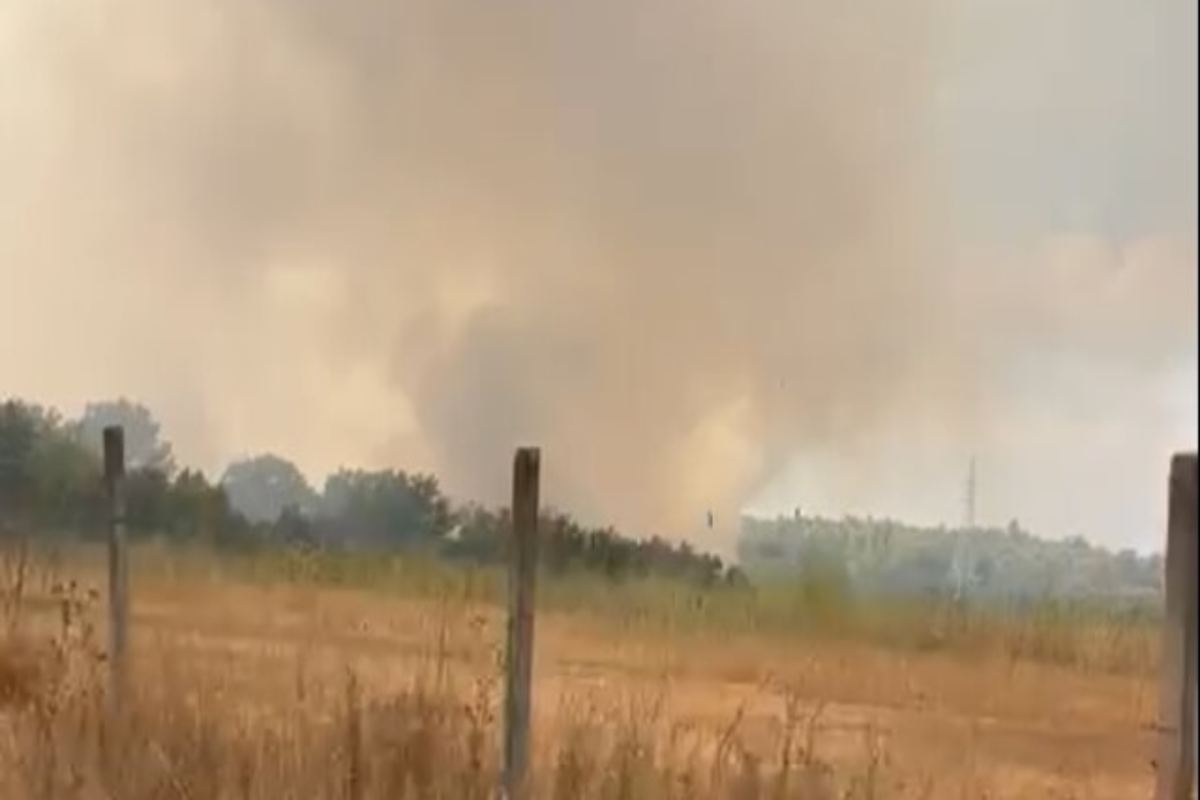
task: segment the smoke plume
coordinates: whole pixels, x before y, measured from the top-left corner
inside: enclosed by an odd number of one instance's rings
[[[1008,395],[995,377],[1047,347],[1075,355],[1119,351],[1122,364],[1172,356],[1195,325],[1195,235],[1114,247],[1083,235],[1034,254],[983,248],[993,267],[964,270],[953,187],[930,127],[954,31],[948,3],[653,2],[288,1],[63,0],[12,4],[0,13],[0,362],[8,391],[71,402],[130,392],[158,408],[180,454],[210,465],[260,447],[291,454],[312,474],[347,462],[435,469],[457,496],[503,500],[514,446],[541,445],[548,502],[634,530],[699,536],[708,509],[727,532],[740,509],[800,452],[838,448],[865,453],[879,432],[908,426],[967,441],[997,439],[996,408]]]

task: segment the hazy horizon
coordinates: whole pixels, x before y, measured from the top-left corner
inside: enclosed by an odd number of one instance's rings
[[[542,446],[545,502],[632,532],[665,532],[726,552],[740,511],[874,514],[929,524],[961,522],[968,460],[978,459],[978,521],[1148,551],[1162,546],[1169,455],[1197,447],[1196,5],[1182,0],[1117,0],[795,3],[518,3],[271,0],[201,5],[174,0],[25,0],[0,9],[0,393],[79,412],[87,401],[128,395],[153,408],[180,461],[217,475],[230,460],[268,450],[294,460],[313,482],[341,465],[436,471],[452,495],[502,503],[514,446]],[[719,531],[702,526],[713,508]]]

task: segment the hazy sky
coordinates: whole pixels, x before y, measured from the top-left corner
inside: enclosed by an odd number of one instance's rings
[[[340,464],[435,469],[454,493],[494,502],[505,497],[513,446],[543,445],[546,499],[596,521],[687,536],[726,550],[738,509],[871,513],[931,522],[961,520],[967,459],[978,457],[980,520],[1148,550],[1161,535],[1169,453],[1197,446],[1196,3],[1183,0],[875,0],[854,4],[786,0],[565,2],[236,0],[29,0],[0,5],[0,391],[78,411],[86,400],[128,394],[155,408],[181,459],[217,473],[232,458],[269,449],[293,458],[315,481]],[[717,510],[719,532],[698,530],[708,507]]]
[[[829,512],[890,513],[930,522],[963,518],[969,455],[978,455],[977,506],[980,519],[1002,524],[1012,517],[1048,536],[1079,533],[1109,545],[1156,549],[1164,527],[1166,458],[1175,449],[1194,449],[1197,437],[1196,302],[1197,125],[1196,4],[1183,2],[973,0],[959,4],[941,51],[929,125],[938,148],[937,169],[952,200],[945,243],[952,251],[954,277],[972,297],[953,313],[966,315],[973,351],[988,367],[980,378],[982,428],[972,440],[955,428],[917,431],[901,421],[866,446],[874,455],[820,451],[803,456],[756,499],[758,506],[778,511],[797,505]],[[998,283],[1018,294],[1003,311],[992,292]],[[1013,314],[1013,325],[996,318],[977,326],[980,316]]]

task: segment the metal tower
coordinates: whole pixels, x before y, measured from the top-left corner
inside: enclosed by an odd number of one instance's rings
[[[972,455],[969,464],[966,487],[964,524],[958,534],[952,558],[950,579],[954,600],[959,601],[963,599],[966,581],[971,568],[970,560],[967,550],[967,537],[976,524],[976,459]]]
[[[974,456],[972,456],[969,463],[969,469],[966,488],[966,505],[965,526],[969,529],[974,528],[976,523],[976,464]]]

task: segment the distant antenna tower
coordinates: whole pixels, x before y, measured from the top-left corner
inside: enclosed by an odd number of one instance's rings
[[[963,598],[970,559],[967,550],[967,537],[968,531],[974,528],[976,523],[976,467],[975,456],[970,459],[966,486],[965,509],[965,517],[963,529],[959,531],[952,559],[950,580],[952,585],[953,597],[957,602]]]
[[[967,528],[974,528],[976,523],[976,462],[973,455],[969,463],[969,468],[966,489],[966,509],[965,524]]]

